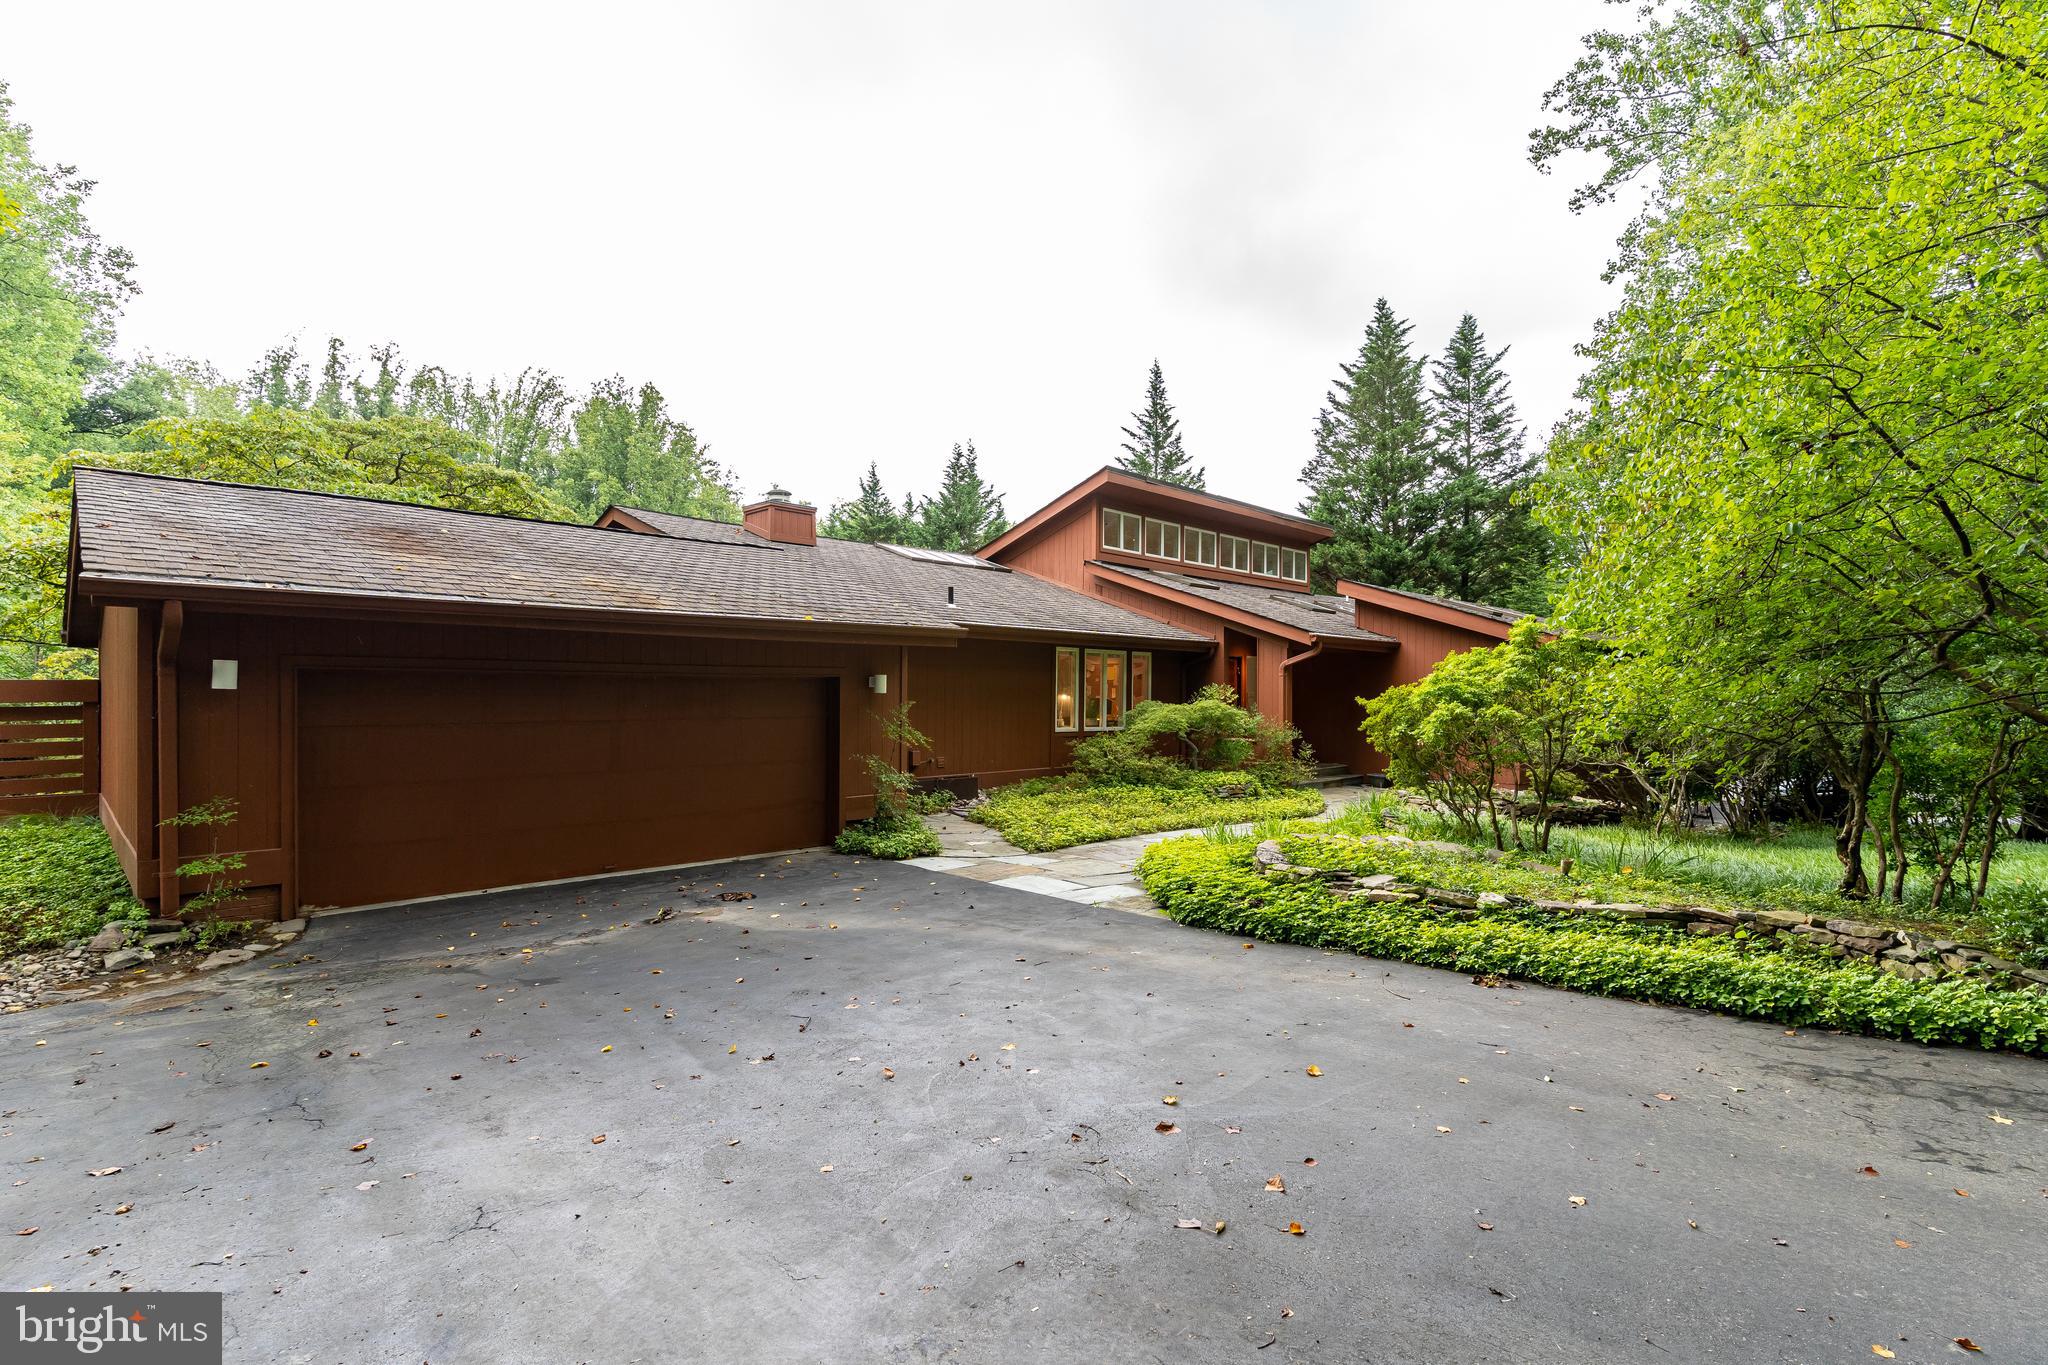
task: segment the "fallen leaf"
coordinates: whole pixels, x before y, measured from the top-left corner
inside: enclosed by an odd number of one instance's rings
[[[1265,1183],[1264,1189],[1269,1192],[1286,1193],[1286,1189],[1283,1178],[1276,1174],[1268,1179]]]
[[[1890,1359],[1895,1358],[1895,1353],[1881,1345],[1877,1344],[1873,1344],[1870,1349],[1872,1353],[1883,1358]]]
[[[1440,1125],[1436,1126],[1436,1133],[1443,1135],[1451,1134],[1453,1130],[1445,1126]]]
[[[366,1149],[374,1139],[367,1139],[363,1141],[353,1145],[348,1149],[354,1152],[360,1152]]]
[[[1323,1074],[1319,1066],[1311,1063],[1306,1069],[1306,1074],[1311,1077],[1319,1077]]]
[[[1958,1337],[1953,1339],[1953,1344],[1965,1351],[1978,1353],[1982,1353],[1982,1348],[1971,1339],[1967,1337]]]
[[[1173,1134],[1181,1131],[1178,1125],[1164,1120],[1155,1125],[1155,1132],[1162,1134]]]
[[[1016,1044],[1012,1042],[1001,1045],[1001,1050],[1008,1051],[1014,1051],[1016,1048]]]
[[[1897,1247],[1903,1249],[1910,1249],[1914,1244],[1904,1239],[1894,1238],[1892,1243]]]
[[[377,1180],[367,1180],[358,1184],[355,1188],[359,1191],[367,1191],[376,1187],[381,1182]]]
[[[1294,1311],[1291,1307],[1283,1306],[1280,1312],[1281,1318],[1286,1319],[1294,1316]]]
[[[2014,1121],[1995,1112],[1987,1116],[1991,1121],[1997,1124],[2008,1126],[2012,1125]]]
[[[1230,1125],[1225,1125],[1225,1133],[1234,1135],[1241,1134],[1242,1130],[1241,1127]]]
[[[895,1076],[895,1072],[891,1068],[883,1067],[881,1073],[885,1080],[893,1080]]]
[[[613,1051],[613,1047],[610,1045],[605,1045],[600,1050],[601,1053],[609,1053]]]
[[[1569,1204],[1574,1207],[1584,1207],[1587,1203],[1587,1198],[1583,1196],[1569,1196]]]
[[[1779,1237],[1772,1237],[1773,1244],[1780,1247],[1789,1247],[1789,1241]]]
[[[109,1176],[121,1172],[124,1168],[117,1165],[104,1168],[89,1170],[88,1175],[92,1177],[100,1177]]]
[[[1178,1095],[1168,1095],[1162,1097],[1162,1104],[1169,1106],[1176,1106],[1179,1101]]]
[[[1699,1224],[1694,1220],[1688,1219],[1688,1227],[1692,1230],[1699,1231]]]
[[[1289,1234],[1295,1236],[1301,1236],[1305,1235],[1305,1230],[1302,1224],[1298,1222],[1291,1222],[1286,1229]]]
[[[167,1121],[151,1129],[152,1133],[161,1133],[166,1132],[175,1127],[176,1121]]]
[[[267,1068],[270,1064],[266,1061],[259,1061],[250,1064],[249,1069],[258,1069]]]
[[[1189,1219],[1176,1220],[1175,1227],[1178,1229],[1194,1229],[1199,1230],[1202,1226],[1199,1220]]]
[[[1960,1197],[1972,1197],[1969,1191],[1957,1187],[1953,1192]]]
[[[317,1018],[309,1018],[307,1021],[307,1027],[318,1027],[318,1022]]]
[[[1479,1230],[1491,1232],[1494,1228],[1494,1224],[1485,1222],[1480,1222],[1476,1224]]]
[[[124,1215],[132,1211],[133,1205],[128,1203],[124,1203],[117,1206],[112,1212],[116,1215]]]
[[[602,1133],[592,1137],[591,1140],[592,1145],[596,1145],[603,1144],[607,1139],[607,1134]]]
[[[1468,1078],[1462,1076],[1457,1078],[1457,1083],[1462,1085],[1465,1084],[1469,1084]]]
[[[1303,1164],[1307,1166],[1313,1166],[1318,1165],[1317,1158],[1312,1156],[1303,1158]]]
[[[1573,1105],[1567,1106],[1570,1111],[1582,1113],[1585,1112],[1584,1107]]]
[[[14,1235],[23,1237],[35,1235],[39,1230],[39,1226],[32,1226],[15,1231]]]
[[[1661,1101],[1675,1101],[1676,1096],[1672,1094],[1661,1092],[1657,1092],[1654,1097]]]
[[[819,1167],[820,1173],[831,1173],[834,1168],[832,1164],[826,1164]]]
[[[1861,1169],[1861,1174],[1868,1177],[1879,1177],[1879,1171],[1872,1166],[1867,1165]]]
[[[1214,1225],[1213,1232],[1219,1236],[1225,1232],[1227,1227],[1227,1222],[1224,1220],[1219,1220]]]

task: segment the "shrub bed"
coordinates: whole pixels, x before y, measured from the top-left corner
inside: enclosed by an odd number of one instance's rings
[[[943,850],[938,838],[914,813],[890,818],[877,818],[853,822],[844,827],[834,841],[834,848],[839,853],[885,860],[895,860],[939,855]]]
[[[1652,924],[1546,919],[1537,912],[1508,910],[1454,914],[1423,905],[1378,903],[1344,898],[1316,879],[1272,879],[1256,871],[1251,843],[1193,838],[1163,842],[1147,850],[1137,865],[1140,879],[1154,900],[1178,922],[1273,941],[1344,950],[1474,973],[1494,973],[1596,994],[1704,1008],[1791,1025],[1818,1026],[1915,1040],[2048,1053],[2048,994],[1992,988],[1972,979],[1906,980],[1771,941],[1689,937]],[[1359,846],[1321,836],[1293,835],[1281,841],[1290,861],[1306,866],[1333,865],[1341,855],[1347,870],[1396,872]]]
[[[99,820],[88,817],[57,819],[29,816],[0,823],[0,955],[54,946],[96,933],[109,919],[129,918],[145,913],[130,895],[126,878]]]
[[[1242,772],[1187,772],[1178,785],[1089,785],[1079,777],[1035,779],[996,789],[985,802],[970,811],[970,817],[993,828],[1018,847],[1033,853],[1158,831],[1281,818],[1300,818],[1321,813],[1324,803],[1319,792],[1301,788],[1271,786]]]

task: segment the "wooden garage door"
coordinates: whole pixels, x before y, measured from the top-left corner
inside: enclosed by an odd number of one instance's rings
[[[304,673],[298,696],[300,901],[311,906],[346,906],[808,846],[825,841],[832,780],[830,683],[819,679],[704,678],[627,674],[367,670]]]

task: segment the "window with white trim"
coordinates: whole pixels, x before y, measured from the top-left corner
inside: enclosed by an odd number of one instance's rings
[[[1183,558],[1186,563],[1210,567],[1217,566],[1217,536],[1215,532],[1190,526],[1185,529]]]
[[[1118,550],[1136,554],[1143,552],[1143,518],[1138,515],[1105,508],[1102,514],[1102,545],[1105,550]]]
[[[1055,650],[1054,730],[1058,732],[1073,732],[1078,730],[1078,705],[1080,661],[1080,649],[1073,647],[1060,647]]]
[[[1254,573],[1263,576],[1280,577],[1280,549],[1277,545],[1255,542],[1252,547]]]
[[[1147,556],[1178,560],[1181,556],[1182,528],[1178,523],[1146,518],[1144,525],[1144,552]]]
[[[1282,577],[1295,582],[1308,582],[1308,554],[1303,550],[1291,548],[1282,548],[1281,557]]]
[[[1225,535],[1219,537],[1219,567],[1246,574],[1251,571],[1251,543],[1245,538]]]

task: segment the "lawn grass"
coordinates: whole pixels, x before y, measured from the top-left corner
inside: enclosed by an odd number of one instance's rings
[[[0,957],[31,949],[52,947],[95,933],[109,918],[125,918],[141,913],[101,823],[95,817],[57,818],[26,816],[0,822]]]
[[[997,788],[969,817],[995,829],[1019,849],[1044,852],[1086,843],[1169,830],[1281,818],[1301,818],[1321,813],[1325,805],[1319,792],[1302,788],[1267,788],[1239,773],[1198,773],[1184,786],[1088,785],[1078,777],[1041,778]]]
[[[1953,906],[1937,913],[1927,902],[1930,878],[1921,868],[1910,871],[1901,903],[1845,901],[1834,893],[1841,873],[1830,830],[1794,826],[1763,840],[1704,831],[1675,831],[1657,835],[1629,826],[1562,827],[1553,833],[1548,854],[1530,856],[1552,866],[1569,856],[1578,879],[1609,884],[1616,899],[1697,898],[1735,907],[1786,909],[1919,929],[1991,947],[2033,965],[2048,965],[2048,843],[2008,841],[2001,844],[1985,904],[1974,917]],[[1448,821],[1400,802],[1385,800],[1353,808],[1335,826],[1353,833],[1391,827],[1424,838],[1457,839]],[[1874,880],[1875,856],[1865,853]],[[1476,847],[1490,847],[1490,840],[1469,841]]]

